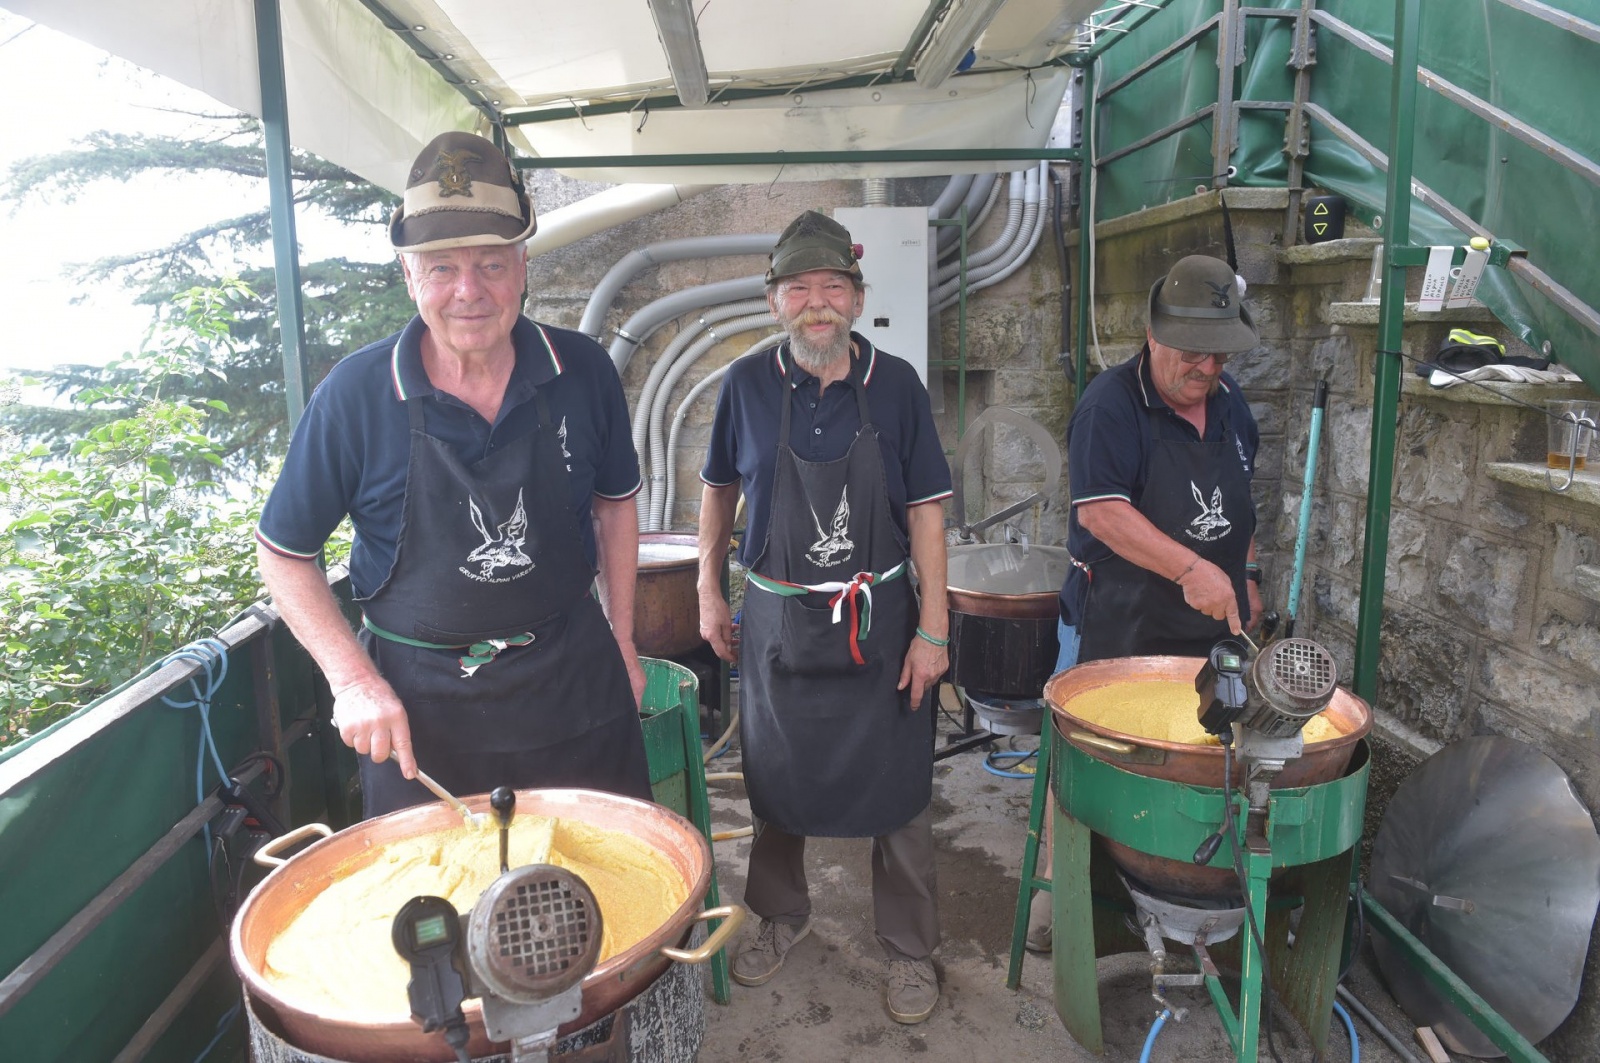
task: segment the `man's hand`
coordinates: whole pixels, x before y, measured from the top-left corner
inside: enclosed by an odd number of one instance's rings
[[[902,668],[897,689],[904,690],[910,687],[911,708],[914,712],[920,708],[924,694],[940,680],[948,668],[948,656],[946,648],[934,645],[919,636],[913,635]]]
[[[738,664],[737,646],[733,636],[731,609],[719,592],[702,592],[699,596],[699,629],[701,637],[709,643],[718,657],[732,664]]]
[[[1221,568],[1197,555],[1193,564],[1176,582],[1183,590],[1186,603],[1192,608],[1215,620],[1226,620],[1232,634],[1237,635],[1242,632],[1238,610],[1237,598],[1231,581]]]
[[[624,645],[619,639],[619,644],[637,708],[642,708],[642,701],[647,681],[634,643],[630,640]]]
[[[333,720],[343,742],[360,754],[370,756],[374,763],[381,763],[393,754],[404,777],[408,779],[416,778],[416,765],[407,715],[403,706],[387,682],[376,677],[335,692]]]

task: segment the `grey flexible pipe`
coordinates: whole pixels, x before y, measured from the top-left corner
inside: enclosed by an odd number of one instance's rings
[[[998,179],[1000,175],[996,174],[996,179],[991,186],[990,191],[976,217],[969,222],[969,234],[981,228],[992,212],[998,201],[1007,182],[1003,182]]]
[[[958,174],[950,176],[945,187],[933,203],[928,206],[927,213],[930,220],[944,218],[951,216],[970,188],[974,174]]]
[[[687,370],[701,357],[729,335],[776,326],[776,319],[764,307],[762,312],[734,319],[726,323],[722,333],[702,337],[678,358],[656,392],[650,412],[650,446],[652,493],[649,530],[662,530],[667,509],[665,484],[670,461],[667,451],[664,428],[671,391]],[[655,481],[662,483],[662,490],[654,491]]]
[[[679,435],[692,405],[707,388],[721,380],[734,362],[730,362],[712,371],[694,385],[676,410],[669,434],[666,459],[667,479],[663,511],[665,524],[669,520],[676,497],[676,457]],[[764,338],[743,352],[736,361],[770,348],[783,340],[787,335],[780,332]]]
[[[962,203],[966,210],[969,223],[969,235],[973,226],[971,221],[988,197],[991,189],[997,184],[998,175],[994,173],[975,174]],[[941,226],[938,231],[937,239],[941,257],[950,253],[950,249],[959,243],[959,228],[952,226]],[[948,216],[954,219],[959,212],[953,209]]]
[[[683,313],[710,305],[764,296],[765,287],[763,274],[698,285],[672,293],[645,306],[628,319],[610,346],[609,353],[619,373],[624,371],[633,353],[655,329]]]
[[[622,288],[646,268],[668,262],[701,257],[770,254],[779,234],[755,234],[694,237],[661,241],[629,252],[617,261],[596,285],[586,305],[578,327],[579,331],[599,341],[602,335],[604,318]]]
[[[968,273],[970,278],[973,270],[990,262],[999,257],[1009,248],[1021,229],[1027,175],[1022,170],[1010,174],[1006,225],[1000,235],[989,244],[968,256]],[[956,261],[940,266],[935,276],[935,289],[956,277],[960,271],[960,262]]]
[[[969,293],[991,285],[1006,276],[1026,260],[1038,238],[1039,232],[1038,222],[1042,216],[1039,199],[1038,182],[1035,171],[1031,170],[1026,174],[1021,226],[1009,245],[1000,257],[968,272],[967,281]],[[937,286],[930,294],[930,303],[937,312],[947,307],[957,295],[961,282],[960,276],[953,276]]]
[[[651,512],[659,492],[657,484],[660,475],[652,476],[649,460],[651,452],[649,437],[651,415],[655,394],[675,361],[707,329],[713,329],[724,320],[768,309],[765,300],[753,299],[706,309],[680,331],[655,361],[636,401],[631,425],[633,445],[645,476],[645,486],[635,498],[640,530],[651,530]]]

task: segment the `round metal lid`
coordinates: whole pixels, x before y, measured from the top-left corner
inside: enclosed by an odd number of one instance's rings
[[[1071,564],[1070,554],[1065,548],[1014,544],[964,544],[949,547],[947,585],[952,590],[979,594],[1022,595],[1059,592]]]
[[[1529,1041],[1538,1042],[1557,1028],[1574,1006],[1600,894],[1600,840],[1591,817],[1559,766],[1534,748],[1506,737],[1473,737],[1448,746],[1423,763],[1394,793],[1374,842],[1369,889],[1375,898]],[[1415,1024],[1432,1026],[1451,1050],[1485,1058],[1504,1055],[1446,1000],[1383,934],[1372,938],[1379,964],[1398,1002]]]

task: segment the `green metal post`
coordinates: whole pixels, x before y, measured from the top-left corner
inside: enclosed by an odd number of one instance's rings
[[[1396,261],[1395,250],[1408,244],[1414,153],[1414,135],[1421,0],[1397,0],[1391,91],[1392,106],[1384,229],[1385,271],[1380,303],[1372,417],[1369,481],[1353,684],[1355,693],[1372,703],[1375,699],[1380,651],[1380,634],[1392,497],[1399,397],[1402,375],[1401,345],[1405,292],[1405,268]]]
[[[279,0],[255,0],[257,51],[270,204],[270,220],[274,257],[279,325],[289,423],[291,428],[297,423],[306,405],[309,371],[304,348],[304,322],[293,199],[291,156]]]
[[[1052,890],[1052,881],[1037,876],[1039,850],[1044,839],[1043,820],[1049,812],[1049,763],[1052,741],[1051,712],[1045,711],[1042,718],[1024,854],[1020,875],[1019,895],[1014,915],[1013,932],[1006,984],[1009,989],[1019,989],[1024,949],[1032,901],[1036,890]]]
[[[1270,850],[1252,848],[1246,852],[1244,862],[1248,879],[1247,902],[1249,912],[1246,925],[1241,931],[1241,970],[1238,1014],[1240,1023],[1235,1058],[1241,1061],[1257,1060],[1262,1011],[1263,979],[1266,957],[1256,941],[1251,925],[1264,930],[1266,923],[1266,903],[1273,858]]]
[[[1083,67],[1079,180],[1079,263],[1077,293],[1078,312],[1075,333],[1074,404],[1080,399],[1086,385],[1089,317],[1092,312],[1092,245],[1094,225],[1093,180],[1095,161],[1094,141],[1096,100],[1095,65],[1092,61]]]

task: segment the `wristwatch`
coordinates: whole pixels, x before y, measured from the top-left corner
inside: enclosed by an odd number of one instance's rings
[[[1259,567],[1247,567],[1245,574],[1245,578],[1258,584],[1262,584],[1262,573]]]

